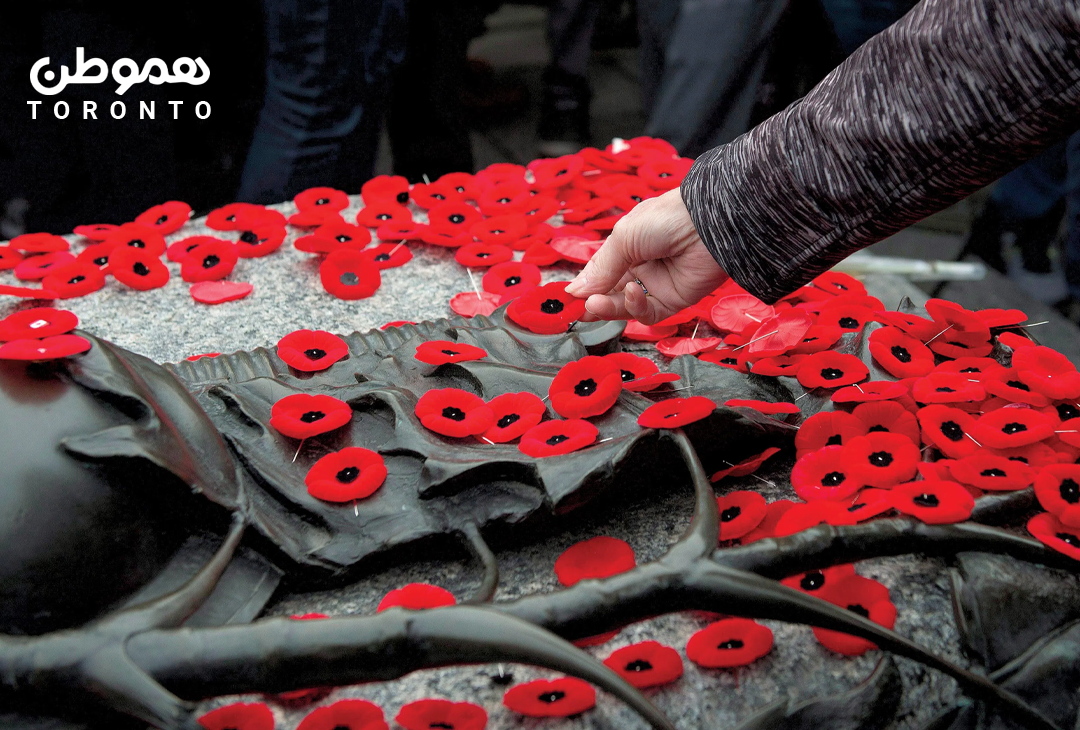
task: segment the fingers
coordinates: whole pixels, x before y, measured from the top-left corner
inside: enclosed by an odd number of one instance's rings
[[[590,322],[598,320],[635,319],[644,324],[650,325],[670,316],[677,311],[666,305],[655,297],[647,295],[644,289],[635,282],[631,282],[620,292],[591,295],[586,302],[586,315],[582,317],[582,321]]]
[[[635,263],[629,249],[629,237],[625,232],[626,226],[616,225],[615,229],[578,275],[567,287],[567,292],[574,296],[581,297],[609,292],[615,289],[630,267]]]

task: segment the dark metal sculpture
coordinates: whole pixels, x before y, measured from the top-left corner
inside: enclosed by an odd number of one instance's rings
[[[1029,539],[989,525],[1030,502],[1030,493],[982,499],[970,524],[931,527],[908,519],[889,519],[848,527],[818,527],[790,537],[717,550],[718,514],[709,472],[775,445],[788,446],[794,427],[749,411],[723,408],[682,432],[641,429],[635,418],[653,399],[625,391],[612,411],[596,420],[603,442],[557,460],[527,458],[514,447],[445,439],[422,428],[411,413],[418,397],[428,389],[456,386],[486,398],[522,389],[543,395],[562,363],[617,348],[620,324],[579,325],[564,336],[539,336],[520,330],[497,313],[490,318],[444,320],[347,336],[349,356],[322,373],[294,372],[273,353],[262,349],[164,367],[93,337],[91,352],[72,361],[41,364],[0,363],[0,495],[8,508],[0,514],[0,712],[17,719],[62,714],[87,723],[123,715],[167,729],[195,727],[191,701],[206,697],[390,679],[418,669],[471,662],[522,661],[585,678],[630,703],[654,728],[674,727],[638,691],[566,640],[598,634],[659,613],[696,609],[809,624],[851,633],[954,677],[986,711],[958,707],[939,727],[965,727],[999,715],[1033,729],[1072,726],[1077,708],[1033,694],[1032,684],[1059,675],[1045,642],[1068,649],[1072,665],[1080,666],[1075,613],[1057,611],[1037,626],[1050,636],[1042,645],[1001,648],[1001,640],[975,620],[964,625],[965,635],[1001,668],[989,678],[957,666],[858,615],[780,585],[774,580],[801,571],[882,555],[994,553],[1073,571],[1076,564]],[[488,541],[512,540],[511,529],[542,529],[562,513],[629,484],[671,482],[674,473],[695,486],[695,513],[687,532],[663,558],[617,576],[511,602],[490,603],[499,575]],[[306,622],[255,618],[283,570],[298,580],[327,584],[352,576],[377,556],[398,555],[434,540],[465,541],[484,569],[486,578],[468,606]],[[307,495],[302,477],[318,457],[350,444],[378,450],[390,473],[377,495],[353,505],[326,504]],[[769,707],[747,727],[801,727],[826,716],[858,718],[887,707],[898,691],[889,659],[861,688],[819,704]],[[331,394],[353,407],[350,426],[300,444],[268,427],[271,404],[298,391]],[[792,401],[803,392],[789,379],[750,377],[688,357],[673,364],[689,394]],[[465,341],[487,350],[485,360],[431,367],[411,357],[420,342],[433,339]],[[981,588],[973,587],[960,607],[975,615]],[[226,535],[210,556],[210,538],[191,538],[203,530]],[[828,405],[812,395],[799,401],[808,413]],[[868,359],[861,336],[842,345]],[[238,549],[248,525],[248,548]]]

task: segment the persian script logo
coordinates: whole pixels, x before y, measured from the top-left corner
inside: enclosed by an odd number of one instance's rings
[[[137,61],[127,58],[121,58],[112,64],[111,77],[118,85],[115,94],[122,95],[134,85],[148,81],[154,85],[185,83],[197,86],[206,83],[210,75],[209,69],[201,57],[193,60],[187,57],[180,57],[173,62],[171,72],[163,60],[156,58],[148,59],[140,71]],[[56,74],[51,68],[41,72],[50,62],[50,56],[39,59],[31,69],[30,80],[34,89],[43,95],[50,96],[58,94],[70,84],[96,84],[105,82],[109,76],[109,68],[105,61],[99,58],[86,59],[84,47],[76,47],[76,71],[72,75],[66,65],[60,65],[60,79],[52,87],[43,85],[39,77],[43,77],[46,82],[56,81]]]

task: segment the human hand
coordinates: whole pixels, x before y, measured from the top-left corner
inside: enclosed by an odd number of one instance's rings
[[[657,197],[643,201],[616,224],[610,236],[566,290],[575,297],[587,298],[585,321],[633,318],[645,324],[654,324],[697,302],[729,278],[709,252],[699,237],[677,187]],[[634,279],[643,283],[647,293]]]

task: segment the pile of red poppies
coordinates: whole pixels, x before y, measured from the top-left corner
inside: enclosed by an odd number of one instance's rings
[[[0,360],[45,361],[64,358],[88,351],[92,344],[84,338],[70,333],[78,326],[78,317],[72,312],[45,307],[21,310],[0,320]]]

